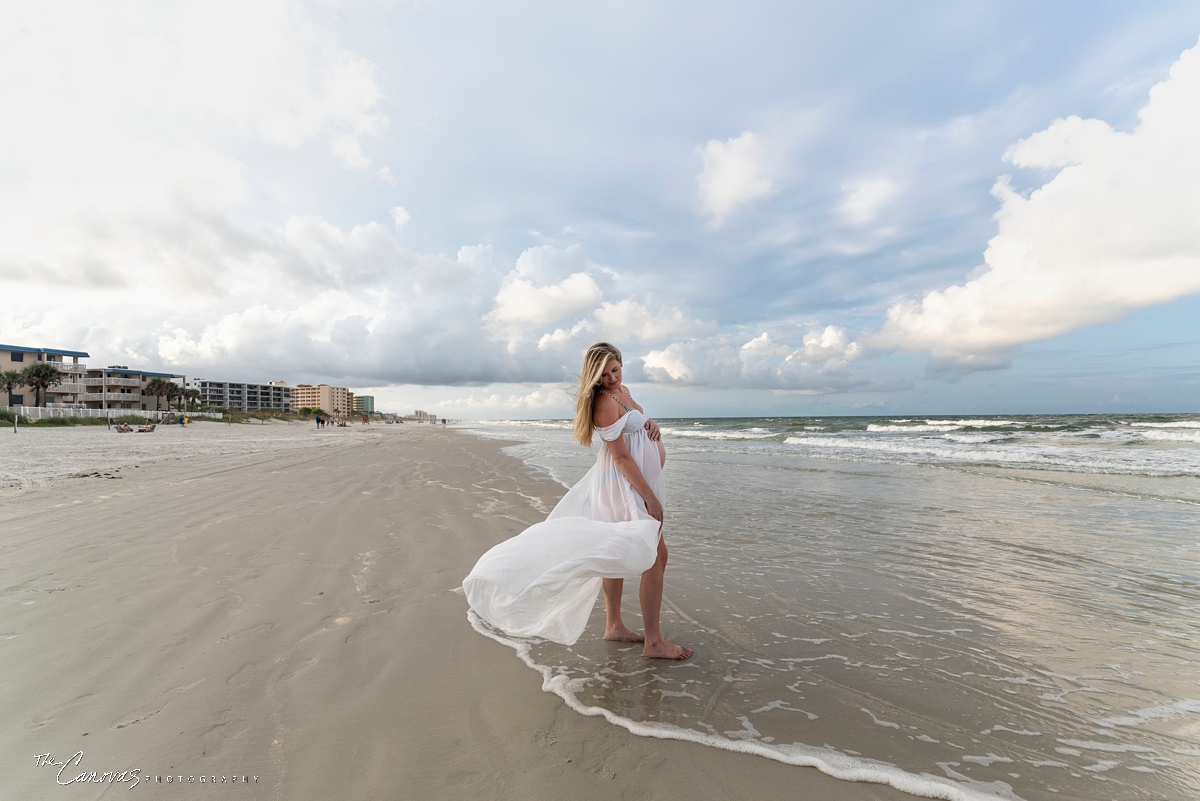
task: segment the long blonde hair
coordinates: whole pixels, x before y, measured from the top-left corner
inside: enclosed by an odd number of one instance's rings
[[[609,360],[614,358],[619,362],[623,362],[621,352],[614,346],[606,342],[600,342],[591,346],[585,353],[583,367],[579,379],[579,385],[575,393],[575,410],[574,439],[586,447],[591,447],[595,427],[593,419],[595,392],[600,383],[601,376]]]

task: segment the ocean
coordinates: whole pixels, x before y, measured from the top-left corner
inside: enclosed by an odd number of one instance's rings
[[[646,662],[639,647],[602,641],[603,604],[599,601],[585,637],[573,647],[503,637],[475,620],[476,628],[511,645],[571,707],[646,736],[677,738],[819,768],[846,780],[885,783],[919,796],[948,799],[1192,800],[1200,796],[1200,415],[1023,415],[999,417],[864,417],[659,419],[668,453],[665,537],[670,550],[663,624],[668,638],[697,650],[686,663]],[[507,451],[567,487],[587,471],[596,454],[573,443],[567,421],[506,421],[463,424],[478,435],[518,442]],[[636,586],[626,586],[626,622],[637,625]]]

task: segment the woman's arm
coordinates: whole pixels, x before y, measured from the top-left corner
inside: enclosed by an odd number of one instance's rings
[[[660,502],[654,494],[652,489],[645,480],[636,461],[630,453],[623,437],[607,442],[615,464],[631,485],[634,490],[642,497],[646,504],[647,512],[655,519],[662,523],[664,518],[664,511]]]
[[[661,504],[644,478],[636,461],[630,453],[623,437],[619,436],[614,440],[606,442],[615,464],[632,487],[645,501],[648,513],[659,522],[663,522],[663,510]],[[621,410],[616,400],[602,393],[597,396],[594,406],[593,420],[595,425],[602,428],[612,425],[620,419]]]

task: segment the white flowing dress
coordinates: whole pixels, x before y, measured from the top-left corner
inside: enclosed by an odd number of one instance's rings
[[[658,443],[650,439],[645,429],[646,415],[632,408],[611,426],[595,429],[602,441],[595,465],[558,503],[546,520],[485,552],[462,585],[469,605],[486,622],[510,635],[542,638],[569,645],[580,639],[605,578],[639,578],[656,560],[661,524],[649,515],[644,501],[617,467],[607,443],[621,437],[658,500],[665,505],[662,465]]]

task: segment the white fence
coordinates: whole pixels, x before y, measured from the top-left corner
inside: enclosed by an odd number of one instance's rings
[[[223,419],[223,413],[206,411],[185,411],[181,413],[167,410],[93,409],[54,405],[43,407],[30,407],[26,406],[4,407],[9,412],[32,420],[52,418],[86,417],[103,419],[109,417],[139,416],[151,420],[160,421],[166,417],[181,414],[187,417],[200,418]]]

